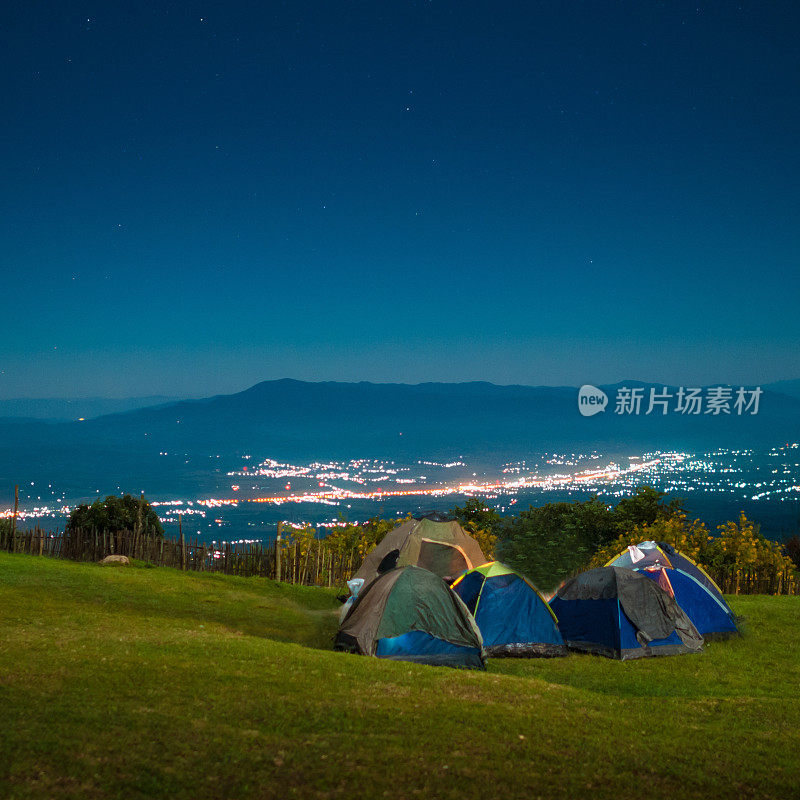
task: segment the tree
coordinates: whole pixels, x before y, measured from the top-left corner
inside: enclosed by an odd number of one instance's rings
[[[619,501],[613,511],[614,522],[618,529],[619,533],[626,533],[637,527],[654,524],[657,520],[669,519],[682,512],[683,498],[674,498],[668,502],[664,502],[667,493],[656,490],[653,486],[646,485],[638,487],[633,495]]]
[[[799,570],[800,568],[800,536],[796,534],[784,542],[784,549],[786,554],[792,561]]]
[[[384,537],[390,531],[403,521],[403,519],[382,519],[374,516],[362,525],[349,524],[331,529],[326,538],[329,547],[338,553],[355,552],[360,560],[377,545]]]
[[[464,527],[485,530],[496,533],[504,520],[497,511],[487,505],[485,501],[473,496],[466,501],[464,507],[454,507],[449,513]]]
[[[98,500],[90,505],[82,504],[72,510],[67,526],[67,531],[79,529],[94,529],[101,531],[137,530],[146,533],[163,536],[164,530],[156,512],[142,495],[139,499],[127,494],[123,496],[108,496],[103,500]]]
[[[666,494],[650,486],[641,486],[631,496],[620,500],[613,509],[595,496],[586,501],[548,503],[537,507],[531,506],[517,516],[504,518],[478,498],[470,498],[463,507],[453,508],[452,513],[480,543],[485,553],[496,543],[497,556],[527,575],[543,589],[552,588],[565,578],[583,568],[593,555],[623,534],[678,517],[682,512],[682,499],[665,500]],[[486,545],[481,537],[485,533],[497,539]]]
[[[550,503],[537,507],[531,506],[517,516],[506,518],[500,532],[501,538],[497,548],[500,558],[528,576],[542,589],[551,589],[568,576],[582,568],[598,548],[615,537],[617,532],[612,513],[596,496],[587,501]]]
[[[781,572],[787,570],[794,571],[795,565],[791,558],[786,555],[779,544],[766,538],[760,531],[760,526],[748,519],[742,510],[737,521],[729,521],[717,527],[718,534],[708,539],[707,547],[701,555],[702,562],[719,573],[731,575],[744,569],[750,569],[759,572]]]
[[[361,554],[365,555],[384,539],[387,534],[405,520],[400,518],[392,519],[382,519],[378,517],[370,518],[362,527],[362,540],[360,550]]]
[[[491,560],[494,556],[494,551],[498,540],[501,527],[504,520],[496,510],[486,505],[485,501],[474,497],[468,499],[463,507],[455,507],[449,512],[459,523],[478,543],[485,556]]]

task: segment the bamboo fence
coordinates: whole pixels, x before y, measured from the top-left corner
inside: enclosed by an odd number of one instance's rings
[[[361,563],[361,557],[356,549],[342,551],[329,545],[325,539],[314,539],[306,544],[284,539],[278,547],[275,540],[256,542],[206,542],[181,536],[176,540],[145,532],[126,530],[111,532],[94,529],[75,529],[47,531],[38,526],[27,530],[0,530],[0,551],[53,557],[94,563],[109,555],[122,555],[154,565],[201,572],[214,572],[245,577],[258,576],[295,584],[322,586],[343,586]]]

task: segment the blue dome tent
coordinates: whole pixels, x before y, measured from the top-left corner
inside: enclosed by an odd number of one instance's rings
[[[453,583],[452,588],[474,616],[482,635],[487,654],[491,656],[552,656],[565,655],[567,650],[557,626],[557,621],[554,613],[533,585],[523,576],[504,564],[494,561],[465,572]]]
[[[727,603],[717,585],[699,565],[667,543],[650,541],[645,541],[628,548],[609,562],[607,566],[623,567],[638,571],[655,581],[673,596],[705,638],[723,638],[737,633],[736,616]]]
[[[698,631],[705,639],[724,638],[738,633],[735,618],[726,603],[719,601],[705,586],[692,576],[682,570],[658,566],[652,566],[637,571],[654,581],[672,595],[694,624]]]

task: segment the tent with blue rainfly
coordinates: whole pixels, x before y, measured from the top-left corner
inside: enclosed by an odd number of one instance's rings
[[[702,649],[703,639],[692,622],[673,596],[640,572],[618,567],[601,567],[579,574],[559,587],[550,604],[558,618],[560,631],[568,647],[623,660],[652,656],[697,652]]]
[[[666,591],[671,594],[692,621],[699,632],[706,640],[726,638],[738,633],[735,618],[725,602],[721,602],[696,579],[682,570],[659,566],[651,566],[637,571],[654,581]]]
[[[737,633],[736,616],[725,600],[718,586],[700,566],[670,545],[663,542],[645,541],[630,547],[608,562],[607,566],[624,567],[638,571],[655,581],[675,597],[678,603],[705,638],[724,638]]]
[[[555,614],[535,587],[522,575],[501,562],[493,561],[465,572],[451,586],[474,616],[482,635],[488,656],[553,656],[566,655],[567,649],[558,628]]]
[[[486,656],[479,628],[466,606],[442,578],[423,568],[412,565],[393,569],[381,575],[361,590],[340,626],[335,641],[335,649],[383,658],[435,665],[483,669]]]

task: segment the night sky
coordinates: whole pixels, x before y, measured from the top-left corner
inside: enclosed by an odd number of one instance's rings
[[[201,395],[240,390],[262,379],[421,381],[489,380],[500,383],[575,384],[635,378],[685,384],[724,382],[753,384],[800,376],[800,125],[799,4],[788,3],[522,2],[223,2],[217,3],[25,2],[4,4],[0,48],[2,107],[0,397]]]

